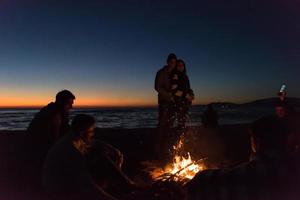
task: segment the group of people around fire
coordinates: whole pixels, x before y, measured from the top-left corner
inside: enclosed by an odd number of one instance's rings
[[[41,184],[48,194],[59,199],[106,199],[110,200],[117,199],[116,195],[109,192],[110,187],[123,187],[133,191],[141,188],[122,171],[123,155],[118,149],[106,143],[96,140],[94,136],[97,121],[91,116],[83,114],[75,116],[69,125],[69,114],[75,100],[75,95],[66,89],[56,94],[56,100],[43,108],[35,115],[28,128],[32,143],[30,147],[35,150],[36,172],[42,174],[36,184]],[[254,122],[250,129],[249,143],[251,141],[251,157],[247,163],[230,169],[212,169],[203,171],[198,174],[182,188],[187,200],[208,199],[296,199],[300,196],[297,187],[300,182],[299,143],[299,126],[300,122],[299,114],[284,102],[286,93],[281,93],[274,116],[265,117]],[[177,124],[176,130],[183,131],[186,127],[186,123],[189,109],[195,97],[194,93],[191,88],[185,62],[177,58],[175,54],[170,54],[167,59],[167,64],[157,72],[155,80],[155,89],[158,94],[159,121],[157,135],[155,135],[154,154],[156,159],[162,159],[162,151],[168,148],[167,141],[173,132],[174,124]],[[217,126],[217,115],[210,105],[203,119],[204,124],[212,127]]]

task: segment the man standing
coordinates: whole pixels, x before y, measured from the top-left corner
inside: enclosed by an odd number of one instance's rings
[[[167,141],[169,130],[172,125],[172,117],[174,113],[173,108],[174,101],[172,96],[171,85],[171,79],[170,75],[172,71],[176,66],[177,58],[175,54],[171,53],[167,59],[167,65],[165,66],[157,72],[155,80],[155,89],[158,93],[159,116],[158,132],[157,135],[154,150],[156,157],[160,158],[166,154],[167,150]]]

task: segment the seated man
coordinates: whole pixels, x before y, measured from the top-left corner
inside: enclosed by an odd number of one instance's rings
[[[89,172],[85,158],[93,144],[93,140],[95,124],[94,118],[87,115],[77,115],[72,122],[71,128],[71,132],[54,145],[49,151],[44,164],[43,175],[43,183],[45,190],[54,196],[65,198],[78,199],[116,199],[107,193],[94,182]]]
[[[42,151],[46,153],[49,149],[58,139],[66,134],[69,130],[69,112],[73,105],[75,97],[71,92],[67,90],[63,90],[56,95],[56,99],[54,103],[53,102],[44,107],[36,114],[34,118],[31,122],[27,130],[31,137],[32,137],[34,148],[38,147],[38,151]]]
[[[300,176],[298,157],[288,153],[288,142],[289,132],[282,122],[277,118],[272,116],[260,119],[252,125],[251,139],[252,151],[253,153],[252,160],[247,163],[232,169],[220,169],[203,171],[196,175],[185,187],[187,191],[190,200],[205,199],[226,199],[230,200],[241,199],[273,199],[298,199],[300,194],[297,188],[300,181]]]

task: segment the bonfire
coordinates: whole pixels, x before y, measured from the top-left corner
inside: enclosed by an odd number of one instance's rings
[[[184,184],[190,180],[199,172],[204,170],[205,168],[204,159],[196,160],[193,159],[189,152],[184,152],[184,134],[182,134],[179,140],[173,147],[172,151],[173,157],[172,162],[167,164],[165,167],[161,168],[156,167],[150,171],[151,178],[155,181],[173,181],[178,182]]]

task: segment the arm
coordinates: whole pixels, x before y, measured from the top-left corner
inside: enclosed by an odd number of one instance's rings
[[[157,72],[155,80],[155,87],[154,87],[157,92],[163,96],[166,100],[170,100],[172,99],[172,95],[164,88],[162,82],[163,84],[163,75],[160,70],[159,72]]]
[[[190,86],[190,82],[188,76],[187,77],[187,87],[188,91],[187,96],[188,94],[187,98],[191,101],[195,99],[194,93]]]
[[[108,144],[105,144],[106,148],[107,148],[107,152],[105,153],[105,157],[108,162],[108,170],[109,168],[113,179],[119,180],[120,182],[124,184],[124,186],[133,186],[134,184],[134,183],[127,175],[122,172],[121,167],[121,166],[123,162],[123,156],[119,150],[112,146]],[[115,160],[116,158],[111,159],[113,158],[111,157],[118,157],[117,161]],[[121,163],[118,162],[120,161]]]

